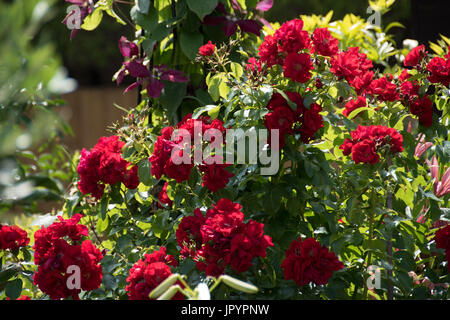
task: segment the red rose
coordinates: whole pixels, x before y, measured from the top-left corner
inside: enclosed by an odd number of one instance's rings
[[[274,37],[279,45],[279,51],[287,54],[292,53],[298,53],[299,51],[310,47],[311,38],[310,39],[307,31],[303,30],[303,21],[300,19],[293,19],[282,24],[282,26],[274,33]]]
[[[246,223],[243,222],[245,216],[241,211],[242,206],[225,198],[219,200],[213,208],[208,210],[205,218],[199,209],[195,209],[194,216],[183,217],[176,232],[177,243],[181,248],[181,254],[183,258],[191,257],[196,261],[196,265],[199,270],[204,272],[209,276],[219,276],[224,273],[225,269],[228,265],[236,272],[238,273],[247,271],[253,264],[252,262],[255,257],[265,257],[267,246],[273,246],[271,238],[263,233],[263,229],[264,225],[252,220]]]
[[[321,246],[319,242],[312,238],[308,238],[302,241],[300,237],[291,243],[290,248],[286,251],[285,258],[281,264],[281,268],[284,269],[284,276],[286,280],[294,280],[298,286],[304,286],[312,282],[318,285],[326,285],[334,272],[340,270],[344,267],[332,251],[331,253],[325,246]]]
[[[339,42],[336,38],[332,37],[328,29],[326,28],[317,28],[313,33],[312,38],[314,46],[314,51],[321,55],[330,57],[334,55],[338,52],[339,48]]]
[[[151,254],[146,254],[144,260],[140,260],[130,269],[129,274],[126,280],[129,284],[125,288],[125,289],[130,300],[150,300],[149,296],[150,292],[172,274],[169,264],[173,264],[173,257],[169,255],[166,255],[166,247],[161,247],[159,251],[156,251]],[[181,293],[177,293],[171,300],[180,300],[185,298]],[[178,280],[177,284],[182,285]]]
[[[348,117],[351,113],[353,111],[359,108],[366,107],[367,103],[366,102],[366,98],[363,96],[358,96],[356,100],[355,99],[351,100],[345,104],[345,108],[343,112],[344,117]]]
[[[414,115],[418,116],[419,120],[419,122],[423,125],[429,128],[432,124],[432,102],[427,94],[421,98],[418,96],[411,102],[409,106],[410,108],[410,112]]]
[[[435,57],[428,63],[427,68],[427,69],[431,74],[428,78],[428,80],[432,83],[440,83],[446,87],[448,87],[450,82],[450,59],[444,59],[440,57]]]
[[[345,78],[349,83],[356,77],[364,75],[369,69],[373,67],[372,61],[368,60],[366,54],[359,53],[359,47],[352,47],[345,51],[341,52],[332,57],[330,61],[331,65],[330,71],[335,74],[339,78]]]
[[[202,186],[206,187],[212,192],[216,192],[221,189],[225,188],[230,179],[234,174],[227,171],[228,170],[224,169],[232,165],[230,164],[221,163],[217,163],[209,164],[204,163],[198,167],[203,174],[202,179]]]
[[[121,155],[121,151],[125,143],[119,140],[119,136],[112,136],[110,137],[101,137],[96,145],[89,151],[83,149],[81,153],[81,158],[77,168],[80,178],[78,185],[80,191],[84,194],[90,194],[98,200],[102,197],[104,190],[104,184],[108,184],[113,185],[121,181],[127,188],[134,189],[139,185],[139,180],[137,174],[137,167],[134,166],[129,169],[130,163],[123,159]]]
[[[17,226],[8,226],[0,224],[0,250],[5,250],[9,249],[12,250],[16,250],[21,247],[27,246],[29,244],[30,240],[27,235],[26,231]]]
[[[379,155],[376,153],[374,141],[370,140],[363,140],[363,141],[356,143],[352,148],[352,158],[355,162],[357,164],[362,162],[365,163],[376,164],[379,160]]]
[[[389,80],[387,75],[379,79],[373,80],[367,90],[367,94],[368,93],[372,95],[376,95],[381,101],[388,101],[392,102],[399,99],[399,95],[397,91],[397,86]]]
[[[267,35],[264,40],[262,44],[259,46],[258,50],[258,54],[262,63],[266,63],[267,67],[271,67],[276,64],[282,64],[282,60],[279,56],[277,41],[274,36],[270,35]]]
[[[436,248],[442,248],[440,249],[450,250],[450,225],[448,225],[445,227],[440,229],[436,232],[435,237]]]
[[[216,46],[209,41],[207,44],[203,45],[199,48],[199,54],[202,56],[210,56],[214,54]]]
[[[284,73],[285,76],[293,80],[298,82],[303,83],[307,82],[311,77],[311,70],[313,70],[313,64],[310,55],[307,53],[299,53],[301,54],[293,53],[289,53],[286,57],[283,67]]]
[[[44,227],[35,232],[34,257],[34,262],[38,267],[38,271],[33,275],[34,284],[38,286],[40,290],[49,295],[51,299],[59,299],[71,297],[78,300],[79,289],[69,289],[67,285],[67,281],[70,275],[67,273],[69,266],[76,266],[80,268],[81,282],[81,289],[89,291],[99,288],[103,277],[102,268],[100,262],[103,258],[102,252],[88,240],[81,241],[82,237],[88,235],[86,226],[78,224],[81,217],[78,213],[71,218],[66,220],[59,216],[59,222],[55,222],[46,228]],[[67,237],[71,242],[67,242]]]
[[[412,49],[406,56],[404,62],[403,62],[405,67],[414,67],[418,65],[427,54],[428,53],[425,49],[425,45],[421,45]]]

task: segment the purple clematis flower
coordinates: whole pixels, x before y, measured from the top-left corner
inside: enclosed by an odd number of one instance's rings
[[[259,36],[262,28],[262,24],[268,25],[267,21],[261,18],[258,18],[259,21],[254,20],[250,19],[241,19],[236,16],[231,14],[227,12],[223,3],[219,2],[215,10],[219,12],[222,15],[209,15],[203,18],[203,23],[206,25],[222,25],[222,29],[225,35],[228,37],[232,36],[237,30],[239,26],[242,32],[249,32]],[[263,0],[257,4],[256,9],[260,11],[267,11],[271,8],[273,4],[273,0]],[[232,6],[235,12],[240,16],[244,16],[248,13],[241,8],[236,0],[232,0]]]
[[[66,2],[71,3],[78,6],[79,8],[79,17],[76,16],[77,14],[76,10],[69,12],[62,22],[64,25],[65,23],[67,27],[72,30],[71,32],[70,39],[72,40],[78,32],[80,30],[77,28],[69,27],[68,23],[70,22],[73,23],[73,19],[79,19],[78,23],[81,25],[86,17],[93,12],[93,4],[94,6],[93,0],[65,0]]]
[[[131,76],[137,79],[137,80],[124,90],[126,93],[147,82],[146,89],[150,98],[159,98],[164,87],[164,83],[161,81],[180,82],[188,82],[189,78],[182,72],[174,69],[170,69],[165,65],[154,66],[151,71],[145,66],[142,58],[139,58],[139,49],[135,43],[128,41],[125,37],[121,37],[119,41],[119,49],[123,57],[128,59],[123,64],[124,67],[117,73],[116,78],[117,84],[121,83],[125,75],[129,74]]]

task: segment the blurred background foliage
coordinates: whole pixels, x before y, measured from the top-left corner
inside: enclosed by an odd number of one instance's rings
[[[54,18],[55,0],[17,0],[13,1],[0,1],[0,75],[0,221],[10,219],[4,212],[13,213],[21,212],[34,213],[42,211],[44,202],[44,210],[51,210],[50,202],[62,199],[64,188],[64,182],[70,180],[71,174],[68,165],[68,152],[58,143],[62,136],[72,133],[70,127],[59,117],[59,111],[64,102],[55,98],[59,94],[75,89],[75,80],[67,78],[59,55],[53,42],[45,40],[42,33],[42,24]]]

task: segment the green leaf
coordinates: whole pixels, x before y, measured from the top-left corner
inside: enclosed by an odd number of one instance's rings
[[[180,45],[181,49],[186,56],[187,57],[191,60],[193,60],[196,56],[200,47],[202,46],[203,42],[203,35],[200,33],[198,33],[182,31],[180,35]]]
[[[206,82],[208,86],[208,91],[211,96],[214,100],[215,101],[219,100],[220,97],[225,98],[226,98],[230,90],[230,89],[227,84],[227,81],[226,74],[222,72],[217,74],[212,77],[207,77]]]
[[[243,68],[240,64],[235,62],[231,62],[230,67],[231,65],[231,70],[234,77],[238,80],[240,79],[243,74]]]
[[[152,181],[151,176],[151,165],[150,161],[146,158],[144,159],[142,159],[138,164],[138,173],[139,181],[148,186],[150,186]]]
[[[13,300],[16,300],[20,295],[22,291],[22,289],[23,283],[21,279],[15,279],[15,280],[8,282],[5,288],[5,292],[6,296]]]
[[[187,3],[190,10],[196,13],[201,20],[207,15],[213,12],[213,11],[216,7],[218,3],[218,0],[187,0]]]
[[[103,15],[103,11],[97,8],[89,15],[85,18],[81,28],[88,31],[91,31],[97,28],[101,22]]]
[[[160,97],[160,101],[164,108],[168,112],[168,116],[171,117],[177,110],[186,94],[187,87],[186,83],[179,83],[164,81],[164,88]]]
[[[147,14],[150,6],[150,0],[137,0],[136,3],[138,8],[141,13],[146,14]]]
[[[282,200],[281,192],[279,189],[273,188],[275,189],[271,189],[264,199],[263,202],[264,202],[264,206],[270,214],[271,213],[276,213],[279,209],[281,205],[281,198]]]
[[[209,113],[209,111],[213,110],[218,108],[218,106],[214,105],[208,105],[195,109],[192,115],[192,119],[197,119],[202,113],[207,112]],[[220,106],[219,109],[220,111]]]
[[[153,7],[150,7],[147,14],[142,13],[137,6],[135,6],[130,10],[130,15],[133,21],[142,27],[148,34],[152,34],[152,38],[153,36],[152,32],[158,27],[158,21],[159,19],[157,10]]]

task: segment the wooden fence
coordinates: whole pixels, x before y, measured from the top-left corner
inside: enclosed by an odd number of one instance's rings
[[[127,109],[135,106],[137,101],[137,90],[129,93],[124,93],[124,88],[116,87],[92,87],[90,88],[81,88],[69,94],[63,95],[62,99],[66,101],[67,105],[61,109],[61,115],[70,125],[74,133],[74,137],[66,137],[64,142],[72,151],[84,148],[89,149],[93,147],[101,136],[112,135],[107,130],[108,126],[117,121],[121,121],[125,113],[114,106],[115,103]]]

